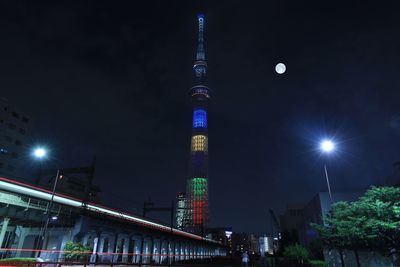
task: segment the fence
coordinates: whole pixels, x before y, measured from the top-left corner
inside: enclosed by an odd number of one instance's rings
[[[154,265],[165,266],[187,264],[211,264],[218,262],[222,264],[232,264],[231,260],[227,260],[227,257],[220,257],[209,255],[181,254],[130,253],[115,253],[111,252],[105,253],[93,253],[89,251],[45,250],[23,249],[0,249],[0,266],[33,266],[37,267],[80,266],[90,266],[100,265],[104,266],[127,265]],[[240,262],[237,258],[233,261]]]

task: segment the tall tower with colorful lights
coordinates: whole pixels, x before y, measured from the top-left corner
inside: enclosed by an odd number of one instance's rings
[[[193,109],[192,130],[190,156],[190,164],[189,177],[187,183],[187,203],[185,221],[186,229],[193,232],[200,233],[208,223],[209,215],[208,188],[208,105],[210,98],[210,89],[204,85],[207,69],[207,64],[205,59],[204,38],[204,31],[205,21],[204,17],[201,13],[198,17],[198,36],[196,56],[193,68],[195,76],[195,85],[190,89],[190,93]]]

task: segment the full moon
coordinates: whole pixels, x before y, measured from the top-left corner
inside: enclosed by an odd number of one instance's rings
[[[285,64],[281,63],[278,63],[275,68],[275,70],[278,74],[282,74],[286,71],[286,67]]]

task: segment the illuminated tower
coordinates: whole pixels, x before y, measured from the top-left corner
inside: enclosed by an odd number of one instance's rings
[[[208,222],[208,152],[208,124],[207,122],[208,112],[207,108],[210,97],[210,89],[203,84],[206,76],[207,66],[205,59],[204,40],[203,36],[204,28],[204,15],[198,15],[198,38],[196,58],[193,68],[195,76],[195,85],[190,90],[190,95],[192,100],[193,112],[191,145],[190,156],[190,169],[187,187],[187,193],[188,201],[186,219],[186,228],[191,231],[200,233],[204,227]]]

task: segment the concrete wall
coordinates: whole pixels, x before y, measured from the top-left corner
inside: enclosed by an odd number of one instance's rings
[[[360,265],[363,267],[393,267],[391,259],[380,254],[375,252],[360,251],[358,252],[360,261]],[[328,264],[329,267],[342,267],[341,262],[340,253],[336,250],[324,250],[324,254],[325,260]],[[350,267],[357,266],[356,261],[355,255],[353,251],[347,251],[347,250],[343,252],[343,256],[345,265]]]

